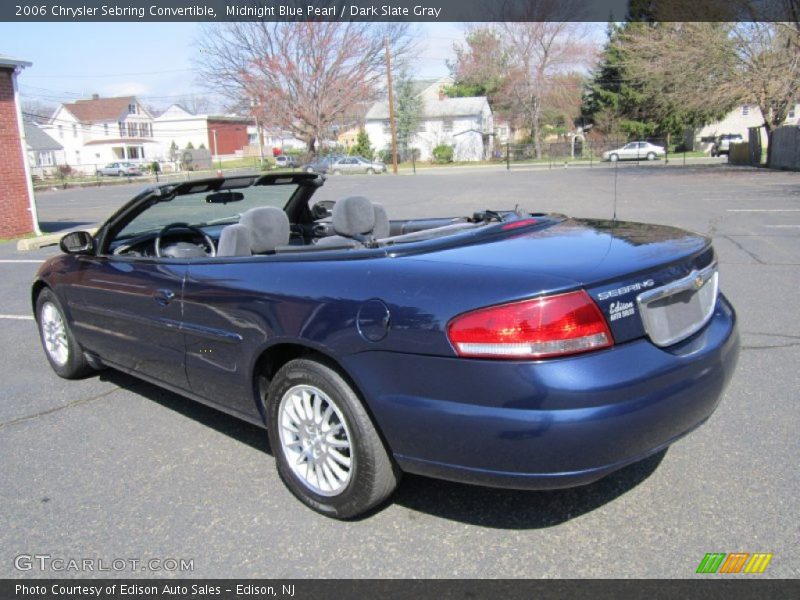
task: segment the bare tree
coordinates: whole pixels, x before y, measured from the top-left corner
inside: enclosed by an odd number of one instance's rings
[[[46,102],[36,99],[22,97],[22,110],[25,120],[40,124],[48,122],[56,110],[56,106]]]
[[[317,22],[240,22],[204,27],[198,61],[203,81],[210,90],[252,110],[263,124],[289,131],[306,142],[310,153],[315,152],[318,141],[329,135],[333,125],[353,120],[357,112],[359,121],[385,81],[384,43],[390,39],[396,65],[409,49],[408,25],[403,23]]]
[[[800,31],[784,24],[760,22],[716,23],[662,23],[630,29],[623,40],[626,68],[631,77],[649,88],[666,105],[723,112],[741,104],[752,104],[759,107],[768,139],[767,161],[770,162],[772,134],[775,128],[781,125],[800,94]]]
[[[574,83],[574,79],[566,76],[588,65],[595,58],[595,47],[587,42],[587,29],[583,23],[549,21],[545,22],[522,22],[504,23],[500,25],[509,63],[509,69],[504,89],[511,104],[517,106],[522,119],[530,126],[535,148],[536,157],[540,159],[542,152],[542,116],[545,108],[568,105],[571,90],[578,101],[574,105],[579,106],[580,90]]]

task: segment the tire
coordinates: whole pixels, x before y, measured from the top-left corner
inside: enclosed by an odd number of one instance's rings
[[[616,162],[620,159],[619,158],[618,154],[614,153],[609,156],[610,163],[611,162]]]
[[[656,159],[656,154],[653,152],[648,152],[646,158],[648,161],[652,161]]]
[[[334,170],[333,169],[332,174],[338,176],[342,174],[341,170]]]
[[[269,387],[266,410],[269,439],[280,477],[288,488],[300,501],[321,514],[340,519],[356,517],[384,501],[396,488],[400,475],[363,405],[354,390],[336,370],[316,360],[298,359],[289,362],[278,371]]]
[[[118,175],[120,178],[124,176],[124,172],[119,170]]]
[[[719,154],[716,149],[712,147],[711,151],[710,152],[711,157],[715,157],[719,156]]]
[[[308,167],[307,169],[306,167],[306,172],[309,173],[314,173],[314,169],[310,167]]]
[[[82,349],[75,339],[68,325],[62,306],[53,292],[48,288],[44,288],[39,295],[36,302],[36,319],[43,348],[47,359],[55,373],[64,379],[76,379],[90,374],[93,370],[87,361]]]
[[[374,175],[375,174],[375,170],[372,168],[368,168],[366,171],[366,173],[370,175]]]

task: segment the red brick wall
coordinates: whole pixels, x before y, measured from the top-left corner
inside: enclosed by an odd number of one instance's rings
[[[247,122],[241,122],[217,121],[210,119],[208,121],[208,132],[209,142],[207,146],[210,152],[222,155],[233,154],[237,151],[248,145]],[[216,131],[217,145],[215,153],[214,136],[212,130]]]
[[[31,216],[24,162],[24,156],[22,152],[12,80],[13,70],[0,67],[0,238],[16,237],[33,231],[33,220]]]

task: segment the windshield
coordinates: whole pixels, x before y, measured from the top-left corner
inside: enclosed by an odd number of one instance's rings
[[[298,187],[295,183],[282,185],[266,185],[235,189],[233,192],[243,194],[245,199],[226,203],[211,203],[206,200],[213,194],[208,192],[180,195],[170,200],[156,203],[131,220],[117,235],[116,239],[130,238],[138,235],[158,231],[170,223],[185,223],[197,227],[218,224],[228,224],[237,222],[242,213],[254,207],[270,206],[284,208]]]

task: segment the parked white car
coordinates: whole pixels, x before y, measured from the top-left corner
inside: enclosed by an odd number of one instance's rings
[[[613,149],[603,153],[602,158],[607,161],[615,162],[619,160],[647,160],[651,161],[665,156],[666,152],[664,147],[659,146],[646,142],[631,142],[622,147],[617,149]]]
[[[102,176],[105,175],[122,177],[123,176],[137,176],[142,175],[141,169],[135,164],[127,162],[114,162],[97,169],[97,174]]]
[[[371,161],[365,158],[358,156],[349,156],[340,159],[332,164],[328,170],[335,175],[353,173],[364,173],[368,174],[383,173],[387,170],[384,163]]]

